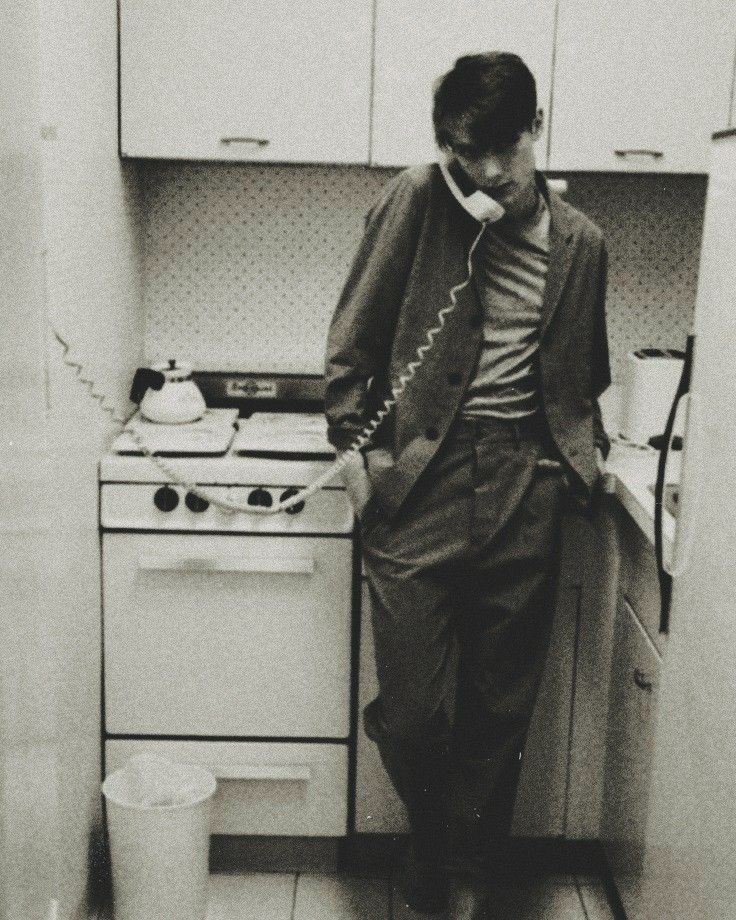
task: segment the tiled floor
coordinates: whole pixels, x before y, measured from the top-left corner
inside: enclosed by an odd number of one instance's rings
[[[215,873],[211,876],[209,920],[360,920],[432,920],[431,916],[414,913],[404,904],[391,880],[302,873],[292,874]],[[512,884],[507,882],[498,896],[493,920],[613,920],[602,884],[594,878],[560,875],[521,876]]]

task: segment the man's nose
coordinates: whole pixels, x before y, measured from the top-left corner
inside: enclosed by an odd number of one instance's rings
[[[489,155],[484,158],[483,165],[483,174],[486,182],[493,184],[502,174],[502,169],[501,164],[498,158],[492,155]]]

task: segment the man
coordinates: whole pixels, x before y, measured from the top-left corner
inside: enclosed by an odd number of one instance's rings
[[[437,143],[463,195],[481,189],[506,212],[495,223],[483,223],[466,211],[436,163],[397,174],[367,217],[365,232],[328,332],[325,403],[331,442],[345,452],[391,394],[433,326],[443,325],[421,364],[363,452],[354,455],[344,470],[346,485],[359,520],[370,595],[380,695],[364,709],[364,723],[407,810],[413,834],[402,883],[405,898],[413,908],[432,912],[447,905],[450,920],[473,920],[486,915],[488,887],[510,829],[522,753],[548,647],[559,563],[560,523],[565,507],[590,503],[608,448],[597,399],[610,382],[605,316],[606,253],[600,229],[553,193],[535,167],[534,145],[544,125],[533,76],[517,55],[491,53],[461,57],[435,87],[433,118]],[[440,325],[437,313],[450,305],[451,288],[458,303]]]

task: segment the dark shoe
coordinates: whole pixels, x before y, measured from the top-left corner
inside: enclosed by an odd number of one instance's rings
[[[471,876],[453,876],[450,878],[447,914],[447,920],[488,920],[489,892],[487,882]]]
[[[447,877],[444,868],[436,864],[424,862],[418,859],[412,847],[410,847],[404,864],[398,875],[398,887],[404,901],[412,910],[422,913],[439,913],[446,909],[448,901]]]

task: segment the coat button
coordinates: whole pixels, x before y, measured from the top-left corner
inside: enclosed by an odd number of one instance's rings
[[[460,384],[462,380],[462,374],[458,372],[451,372],[447,374],[447,380],[449,384],[455,386]]]
[[[436,427],[430,426],[425,430],[425,435],[428,440],[435,440],[439,437],[439,433]]]

